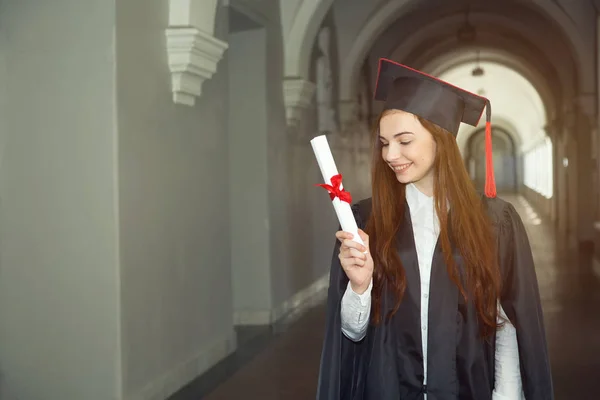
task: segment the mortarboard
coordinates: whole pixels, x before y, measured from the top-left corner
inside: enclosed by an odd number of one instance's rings
[[[399,109],[419,116],[445,129],[456,137],[461,122],[474,126],[478,124],[485,107],[486,110],[486,174],[485,193],[487,197],[496,197],[496,191],[493,168],[492,155],[491,126],[491,108],[490,101],[486,98],[469,92],[422,72],[387,59],[381,58],[379,62],[378,73],[374,96],[375,100],[384,102],[384,109]]]

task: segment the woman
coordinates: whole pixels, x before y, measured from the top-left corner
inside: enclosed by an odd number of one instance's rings
[[[380,62],[375,98],[386,103],[375,130],[372,175],[372,197],[352,206],[365,248],[354,241],[351,234],[339,230],[331,269],[327,309],[327,322],[318,387],[317,399],[358,399],[379,400],[398,399],[553,400],[553,392],[541,306],[531,250],[522,221],[511,204],[496,198],[491,159],[490,101],[404,66],[382,58]],[[486,147],[487,163],[486,198],[477,194],[466,171],[455,139],[461,122],[476,126],[485,107],[486,111]]]

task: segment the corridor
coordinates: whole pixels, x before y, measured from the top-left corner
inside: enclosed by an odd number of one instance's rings
[[[535,212],[522,196],[503,196],[516,207],[526,226],[533,251],[545,318],[556,396],[556,400],[594,400],[598,398],[597,387],[600,376],[600,298],[600,279],[591,273],[589,256],[566,253],[563,241],[552,234],[553,230],[547,221],[540,221]],[[321,303],[290,324],[276,327],[274,331],[260,331],[236,353],[218,365],[204,377],[173,396],[169,400],[221,400],[244,399],[279,400],[301,400],[314,399],[324,323],[324,307]]]
[[[52,0],[0,0],[0,331],[0,400],[147,400],[314,399],[324,328],[324,306],[337,217],[327,193],[315,184],[329,183],[334,174],[324,173],[310,140],[325,136],[345,188],[356,201],[378,192],[371,172],[385,151],[374,146],[384,108],[410,109],[455,136],[448,149],[454,152],[452,169],[435,178],[468,176],[480,192],[492,178],[499,193],[509,193],[529,230],[541,290],[557,400],[600,399],[600,263],[600,0]],[[423,72],[405,81],[420,86],[434,77],[465,91],[413,99],[401,76],[415,70]],[[400,163],[414,169],[398,171],[413,182],[425,176],[418,143],[402,140]],[[418,124],[411,129],[395,128],[395,135],[424,130]],[[392,82],[398,96],[386,92],[385,80]],[[395,104],[403,98],[412,104]]]

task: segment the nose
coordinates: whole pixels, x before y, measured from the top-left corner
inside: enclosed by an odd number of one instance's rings
[[[387,147],[387,153],[385,154],[385,158],[387,162],[392,162],[397,161],[400,159],[401,155],[400,146],[395,143],[389,143]]]

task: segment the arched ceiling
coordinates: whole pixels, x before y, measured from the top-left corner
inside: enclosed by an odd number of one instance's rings
[[[466,22],[465,11],[461,2],[446,2],[444,6],[434,10],[422,6],[404,9],[404,13],[384,28],[380,26],[381,34],[369,40],[358,38],[349,54],[345,69],[341,71],[342,98],[352,98],[356,85],[356,80],[366,53],[370,66],[380,57],[387,57],[424,70],[432,60],[447,54],[470,48],[486,49],[489,53],[500,54],[507,64],[519,67],[522,74],[528,76],[545,96],[545,102],[550,104],[557,99],[571,99],[581,89],[582,81],[585,88],[594,87],[595,77],[592,58],[593,46],[586,55],[584,41],[576,41],[577,47],[573,45],[572,39],[559,29],[557,22],[548,20],[540,10],[534,10],[520,2],[501,2],[477,3],[468,16],[469,23],[476,28],[476,36],[472,42],[458,41],[457,32]],[[576,63],[578,54],[588,59],[588,63]],[[498,62],[501,57],[495,57]]]
[[[383,56],[421,68],[438,58],[438,65],[430,64],[431,68],[448,68],[450,61],[439,61],[440,57],[457,51],[456,31],[465,20],[465,8],[467,1],[426,0],[310,0],[294,0],[293,17],[281,18],[291,23],[283,29],[286,36],[286,76],[308,77],[310,54],[320,24],[331,6],[337,31],[340,72],[340,100],[351,100],[356,92],[360,69],[367,58],[373,66],[376,58]],[[575,93],[595,92],[595,36],[596,12],[592,3],[563,0],[542,1],[508,0],[491,2],[487,0],[469,0],[471,11],[469,21],[479,30],[475,46],[489,50],[490,61],[500,62],[501,57],[509,65],[533,82],[543,96],[544,103],[553,107],[557,99],[571,98]]]
[[[502,65],[514,71],[522,76],[531,83],[539,94],[546,110],[550,112],[556,108],[555,100],[555,96],[559,96],[555,87],[549,86],[542,75],[535,74],[536,66],[532,65],[527,59],[518,56],[505,50],[494,49],[470,47],[465,47],[446,52],[439,56],[429,61],[423,68],[434,76],[439,76],[451,69],[467,63],[474,63],[477,58],[482,62],[489,62]]]
[[[472,61],[461,65],[457,65],[447,70],[438,77],[471,92],[480,94],[490,99],[492,112],[492,123],[500,126],[511,133],[519,150],[525,150],[545,137],[544,126],[546,122],[546,112],[541,98],[534,86],[525,78],[515,71],[503,65],[489,62],[483,62],[479,63],[485,72],[483,76],[473,77],[471,73],[476,64]],[[478,129],[462,123],[457,138],[459,147],[463,153],[471,134]],[[482,118],[478,127],[484,127],[486,118]],[[512,128],[506,128],[508,124]]]
[[[576,91],[577,75],[571,65],[566,65],[559,71],[556,64],[549,61],[546,57],[537,47],[515,35],[501,34],[491,31],[479,31],[477,35],[477,41],[473,43],[460,43],[455,35],[439,34],[409,45],[398,47],[392,52],[391,59],[401,59],[417,68],[433,73],[434,66],[438,73],[456,63],[461,59],[475,58],[475,51],[479,50],[484,60],[493,61],[506,65],[518,71],[529,79],[544,96],[544,101],[550,111],[558,107],[557,103],[558,99],[572,98]]]

